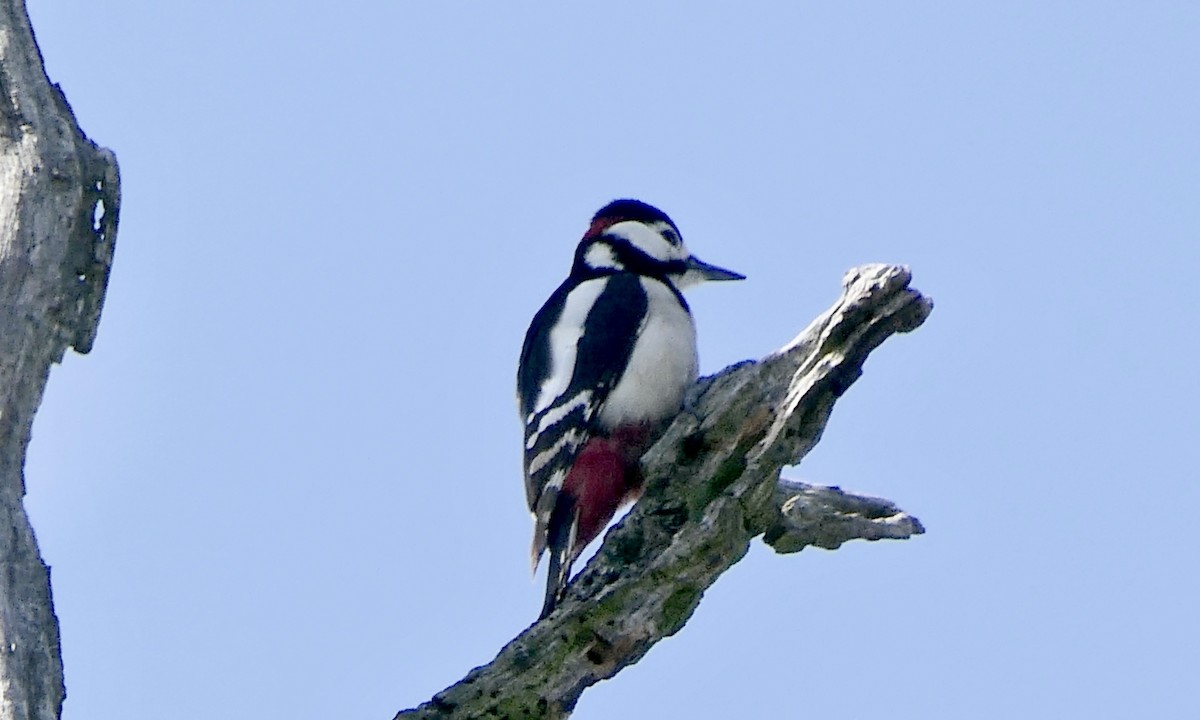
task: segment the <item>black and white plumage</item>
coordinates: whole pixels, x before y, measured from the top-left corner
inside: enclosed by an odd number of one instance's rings
[[[584,547],[598,535],[622,504],[636,499],[641,489],[640,457],[682,405],[684,391],[696,380],[698,368],[694,323],[680,289],[707,280],[737,280],[742,275],[701,262],[689,253],[674,222],[657,208],[636,200],[616,200],[598,211],[578,245],[570,274],[536,314],[526,334],[518,371],[518,406],[525,428],[524,468],[527,499],[535,524],[531,553],[535,570],[543,551],[550,551],[550,568],[542,617],[550,613],[563,593],[572,564]]]

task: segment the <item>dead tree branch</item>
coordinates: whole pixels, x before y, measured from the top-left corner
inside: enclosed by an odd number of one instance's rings
[[[0,529],[0,656],[0,720],[54,720],[60,716],[64,690],[57,620],[53,611],[48,574],[23,505],[25,453],[51,364],[60,360],[69,346],[84,354],[92,347],[106,288],[116,234],[119,186],[115,156],[85,138],[59,88],[48,81],[22,0],[0,0]]]
[[[798,462],[818,442],[837,398],[860,376],[867,354],[894,333],[912,331],[927,318],[933,303],[909,286],[910,274],[904,267],[870,264],[846,273],[841,298],[782,350],[760,361],[742,363],[701,381],[691,390],[686,410],[644,458],[648,490],[630,514],[606,536],[602,548],[571,585],[560,608],[510,642],[489,665],[479,667],[420,707],[396,715],[400,718],[560,718],[568,716],[585,689],[638,661],[656,642],[681,630],[709,586],[748,551],[750,540],[759,535],[780,553],[796,552],[809,545],[833,549],[850,539],[900,539],[924,532],[919,522],[887,501],[779,479],[780,468]]]

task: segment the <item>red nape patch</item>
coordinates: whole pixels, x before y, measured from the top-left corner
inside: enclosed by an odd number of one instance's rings
[[[595,218],[583,238],[587,239],[594,238],[604,233],[611,226],[623,220],[623,218],[606,216]]]
[[[635,499],[640,491],[640,478],[636,455],[631,464],[628,452],[619,441],[605,437],[595,437],[590,440],[577,457],[563,484],[563,491],[576,499],[579,516],[579,523],[575,548],[580,550],[594,540],[623,503]]]

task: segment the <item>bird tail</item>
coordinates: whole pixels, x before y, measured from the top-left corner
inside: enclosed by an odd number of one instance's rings
[[[534,524],[530,558],[531,562],[531,574],[535,575],[542,555],[546,551],[549,538],[551,523],[554,519],[554,515],[560,493],[559,487],[555,485],[549,485],[544,489],[531,508]]]
[[[543,619],[550,615],[564,595],[569,580],[570,570],[574,557],[578,526],[578,515],[573,499],[565,493],[560,495],[549,521],[546,536],[549,553],[546,593],[539,620]]]

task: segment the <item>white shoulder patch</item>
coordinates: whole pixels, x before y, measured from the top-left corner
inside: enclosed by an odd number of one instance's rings
[[[549,335],[550,372],[539,388],[536,401],[533,405],[533,413],[537,414],[551,406],[569,388],[575,369],[578,343],[582,335],[586,319],[596,301],[607,285],[608,277],[584,281],[572,290],[568,295],[561,314]]]

